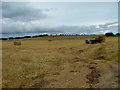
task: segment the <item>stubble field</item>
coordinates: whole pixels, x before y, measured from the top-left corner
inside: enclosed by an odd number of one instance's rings
[[[98,37],[96,36],[90,35],[86,36],[82,35],[84,36],[68,36],[46,37],[39,37],[39,38],[21,39],[16,41],[21,41],[22,45],[14,45],[13,42],[17,40],[10,40],[2,41],[2,87],[5,88],[117,88],[120,81],[118,79],[120,75],[118,75],[118,37],[106,37],[105,42],[101,43],[93,44],[85,44],[85,40],[88,39],[94,39],[91,37]]]

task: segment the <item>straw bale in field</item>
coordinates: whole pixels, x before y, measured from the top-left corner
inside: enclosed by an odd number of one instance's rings
[[[21,45],[21,42],[19,41],[14,41],[14,45]]]

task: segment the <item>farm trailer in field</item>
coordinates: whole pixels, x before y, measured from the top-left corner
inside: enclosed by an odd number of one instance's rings
[[[87,44],[91,44],[100,43],[104,41],[105,41],[105,37],[99,36],[100,37],[93,39],[95,40],[85,40],[86,45]]]

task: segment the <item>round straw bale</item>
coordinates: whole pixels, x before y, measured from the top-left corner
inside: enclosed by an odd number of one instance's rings
[[[21,42],[19,41],[14,41],[14,45],[21,45]]]

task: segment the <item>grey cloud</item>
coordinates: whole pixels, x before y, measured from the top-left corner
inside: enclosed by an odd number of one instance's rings
[[[117,22],[110,22],[105,24],[101,24],[98,26],[102,29],[103,28],[104,29],[108,29],[109,27],[107,26],[119,23]]]
[[[95,25],[90,25],[92,26],[59,26],[55,29],[61,31],[63,32],[61,33],[68,33],[68,32],[72,34],[77,34],[84,33],[89,34],[95,32],[93,31],[97,31],[97,29]]]
[[[50,27],[46,25],[47,26],[43,26],[39,23],[35,23],[36,19],[38,21],[42,19],[48,18],[48,15],[44,12],[49,12],[51,10],[53,11],[58,9],[54,8],[47,8],[43,10],[44,9],[37,9],[30,6],[29,3],[21,3],[23,2],[15,3],[5,2],[3,3],[2,4],[2,15],[3,19],[2,26],[3,28],[2,32],[3,36],[7,34],[7,35],[11,35],[16,34],[23,35],[27,33],[36,33],[40,34],[40,33],[57,34],[61,33],[68,34],[82,34],[80,33],[89,34],[97,34],[95,33],[101,34],[105,33],[107,31],[113,32],[117,32],[118,28],[118,26],[113,26],[113,24],[117,24],[119,22],[109,22],[104,24],[100,24],[98,29],[96,26],[97,25],[92,25],[88,26],[84,25],[85,26],[68,26],[64,25],[52,26],[54,27],[50,26]]]
[[[107,25],[117,24],[119,22],[111,22],[104,24],[106,25],[109,26]]]
[[[27,9],[24,11],[23,7],[20,8],[23,8],[18,10],[21,12],[23,11],[24,14],[19,13],[21,14],[19,16],[17,9],[13,9],[13,8],[10,4],[8,5],[3,5],[3,7],[4,11],[2,12],[10,10],[12,11],[12,13],[10,12],[3,13],[3,20],[2,25],[3,29],[2,32],[3,36],[6,34],[18,34],[22,35],[28,33],[36,33],[40,34],[40,33],[57,34],[61,33],[68,34],[82,34],[80,33],[89,34],[94,34],[98,33],[99,34],[103,34],[107,31],[113,32],[117,32],[118,28],[119,27],[112,24],[117,24],[117,22],[109,22],[104,24],[100,24],[99,27],[98,29],[96,25],[85,26],[87,25],[81,26],[65,26],[67,25],[50,26],[50,27],[46,25],[42,26],[40,21],[37,19],[41,19],[44,18],[38,15],[38,13],[36,13],[36,10],[35,13],[39,16],[37,16],[36,15],[33,19],[32,17],[35,15],[30,13],[35,12],[32,10],[34,9]],[[28,6],[23,5],[23,6],[28,8]],[[39,13],[42,13],[43,16],[42,10],[41,12],[41,9]],[[20,4],[17,6],[15,7],[18,7],[20,5]],[[30,22],[25,22],[25,21],[29,21]],[[16,5],[18,4],[13,4]],[[9,6],[9,10],[8,8]],[[18,14],[15,14],[16,13]],[[20,19],[22,20],[19,20]]]
[[[11,19],[15,21],[27,21],[38,20],[42,19],[47,18],[47,14],[42,12],[44,11],[40,9],[37,9],[30,7],[31,6],[27,3],[21,3],[23,2],[19,3],[15,3],[5,2],[2,4],[2,14],[3,18],[7,18]]]
[[[43,33],[54,34],[64,33],[65,34],[82,34],[80,33],[87,34],[104,34],[106,31],[109,32],[107,31],[112,32],[117,32],[118,28],[118,26],[112,26],[106,29],[107,28],[101,28],[103,29],[99,28],[96,28],[96,25],[84,26],[86,25],[82,26],[69,26],[63,25],[50,27],[48,26],[41,26],[40,24],[30,23],[24,22],[24,25],[23,22],[19,21],[15,22],[13,21],[9,21],[9,19],[4,22],[6,23],[3,23],[3,29],[2,33],[4,37],[5,34],[12,34],[10,35],[15,34],[23,35],[27,33],[35,33],[39,34]]]

